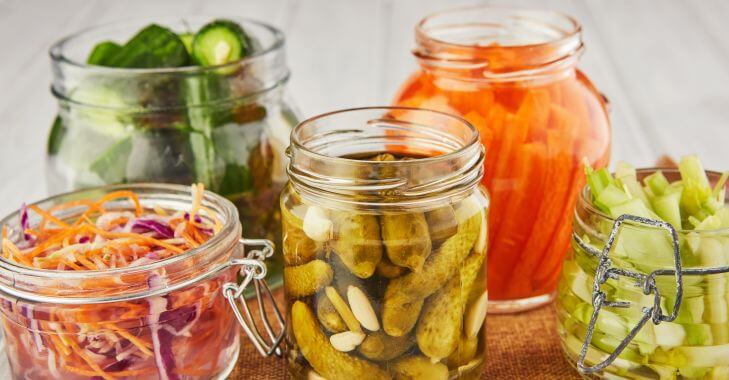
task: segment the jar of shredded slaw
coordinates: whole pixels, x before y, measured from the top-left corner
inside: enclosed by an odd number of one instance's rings
[[[246,259],[240,225],[236,207],[224,198],[203,190],[202,186],[154,185],[143,184],[96,188],[59,195],[21,209],[0,221],[2,232],[2,256],[0,260],[0,313],[13,379],[223,379],[233,369],[239,349],[238,309],[232,309],[239,265],[249,269],[241,272],[249,282],[253,272],[245,264],[258,260]],[[264,245],[263,250],[248,250],[250,255],[268,256],[273,252],[272,243],[265,241],[249,241]],[[257,265],[256,273],[265,275],[265,266]]]

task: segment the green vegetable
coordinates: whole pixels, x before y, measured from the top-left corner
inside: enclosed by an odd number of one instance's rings
[[[194,38],[194,34],[192,33],[181,33],[183,34],[179,34],[179,37],[185,46],[188,53],[188,54],[192,55],[192,46]]]
[[[178,67],[187,66],[190,62],[190,57],[184,44],[180,37],[169,29],[155,24],[151,24],[142,30],[128,41],[125,45],[112,56],[105,60],[106,66],[124,68],[157,68]]]
[[[132,140],[130,136],[115,143],[109,148],[90,165],[90,170],[95,173],[106,183],[120,183],[126,181],[126,172],[127,160],[132,149]]]
[[[47,150],[48,154],[53,155],[58,153],[65,134],[65,129],[62,118],[60,116],[56,116],[52,125],[50,133],[48,138],[47,145]]]
[[[226,20],[215,20],[201,28],[194,37],[192,44],[192,55],[195,62],[201,66],[216,66],[236,61],[245,56],[251,53],[251,44],[249,39],[243,30],[237,23]]]
[[[87,59],[87,63],[91,65],[109,66],[111,58],[115,56],[122,50],[122,46],[114,42],[110,41],[105,41],[96,45],[92,51],[89,55]]]
[[[625,213],[666,221],[678,229],[683,267],[717,267],[729,265],[729,239],[722,231],[703,233],[729,226],[729,209],[725,201],[725,186],[729,174],[723,174],[713,187],[697,156],[686,156],[679,163],[680,181],[670,182],[660,170],[646,177],[640,184],[635,169],[624,163],[617,164],[614,178],[607,171],[585,168],[593,206],[613,219]],[[683,302],[676,320],[655,325],[649,322],[639,332],[608,371],[627,378],[694,379],[728,378],[729,372],[729,274],[702,276],[683,276]],[[565,331],[566,347],[572,357],[577,354],[592,314],[592,290],[596,261],[576,245],[572,245],[576,255],[565,263],[559,289],[558,307],[561,329]],[[643,308],[653,306],[653,294],[645,294],[633,285],[634,280],[621,277],[601,285],[608,299],[628,301],[632,305],[627,308],[603,308],[597,321],[591,347],[588,353],[588,364],[593,364],[615,348],[643,315]],[[621,230],[611,255],[612,266],[645,273],[673,266],[671,242],[665,231],[627,223]],[[669,314],[676,297],[674,279],[669,276],[658,276],[655,283],[661,292],[661,307],[664,313]],[[590,236],[582,238],[598,249],[602,248],[595,240],[603,243],[612,223],[595,223],[579,232]]]

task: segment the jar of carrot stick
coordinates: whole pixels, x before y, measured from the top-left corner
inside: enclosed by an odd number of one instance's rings
[[[462,116],[477,127],[486,150],[484,183],[491,194],[491,209],[489,215],[489,250],[488,283],[490,302],[489,311],[510,312],[532,308],[550,301],[553,297],[560,268],[569,242],[572,210],[579,190],[583,185],[583,163],[585,159],[594,167],[606,166],[609,158],[610,129],[605,100],[576,65],[583,50],[580,25],[569,16],[555,12],[484,6],[440,12],[427,17],[416,26],[416,47],[413,52],[421,67],[403,85],[395,101],[397,105],[433,109]]]

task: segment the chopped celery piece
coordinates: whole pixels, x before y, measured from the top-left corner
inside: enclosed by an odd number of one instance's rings
[[[606,168],[601,168],[596,171],[592,169],[592,168],[587,161],[585,164],[585,171],[586,175],[587,183],[593,195],[593,197],[597,197],[608,185],[614,182],[609,172]]]
[[[647,206],[651,206],[646,194],[638,180],[636,170],[633,166],[627,163],[620,161],[616,166],[615,175],[616,179],[628,192],[630,197],[641,199]]]
[[[610,207],[609,212],[612,217],[616,218],[622,215],[627,214],[643,217],[645,218],[660,219],[657,215],[646,206],[643,202],[636,198],[629,200],[626,202]]]
[[[667,191],[661,195],[657,195],[652,199],[651,203],[655,212],[660,218],[669,223],[676,229],[678,230],[682,229],[680,206],[681,192],[675,191]]]
[[[662,349],[658,349],[650,358],[652,361],[677,367],[688,367],[686,366],[700,367],[729,366],[729,343],[724,345],[702,346],[681,346],[666,350]]]
[[[595,197],[594,203],[602,210],[609,211],[613,207],[624,203],[629,201],[630,199],[626,193],[622,189],[611,183],[607,185],[597,197]]]
[[[655,196],[663,195],[669,186],[669,182],[660,170],[659,170],[644,178],[643,180],[645,184]]]
[[[693,346],[700,345],[710,345],[714,343],[712,333],[711,326],[707,324],[685,324],[684,327],[686,331],[686,343]]]
[[[684,187],[681,200],[681,206],[684,211],[686,216],[694,216],[702,220],[704,215],[703,206],[706,200],[711,197],[712,191],[707,176],[699,159],[693,155],[682,157],[679,165],[679,169]]]

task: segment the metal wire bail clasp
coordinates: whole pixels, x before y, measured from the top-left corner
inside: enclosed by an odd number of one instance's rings
[[[679,241],[677,232],[671,224],[665,222],[633,215],[622,215],[614,222],[603,251],[599,250],[586,243],[574,232],[573,238],[581,248],[599,259],[593,286],[592,303],[594,310],[587,328],[586,335],[577,362],[578,371],[583,374],[591,374],[602,370],[611,364],[622,352],[649,320],[657,325],[664,321],[669,322],[676,319],[681,304],[683,293],[683,277]],[[630,302],[607,300],[606,293],[601,290],[601,285],[609,279],[617,280],[621,275],[636,280],[636,286],[641,287],[645,295],[654,294],[654,303],[650,308],[644,307],[642,317],[615,349],[605,360],[592,366],[586,366],[585,361],[600,311],[603,306],[625,308],[630,307]],[[674,268],[656,270],[647,275],[641,273],[613,267],[609,254],[622,225],[626,221],[663,229],[670,234],[673,247]],[[655,281],[657,275],[671,275],[675,277],[676,287],[676,294],[673,309],[670,315],[663,314],[661,308],[661,295]]]
[[[268,357],[274,354],[282,356],[280,345],[285,333],[285,322],[271,291],[265,281],[267,269],[264,260],[272,255],[275,247],[271,241],[262,239],[247,239],[243,238],[238,242],[244,247],[262,247],[262,249],[254,249],[249,251],[244,258],[231,260],[231,265],[240,265],[243,278],[240,284],[232,283],[223,284],[222,292],[232,308],[240,324],[261,355]],[[253,281],[261,322],[265,329],[265,336],[259,329],[246,302],[244,294],[248,286]],[[265,309],[266,298],[273,308],[278,328],[274,330],[268,314]],[[244,313],[240,312],[242,307]]]

